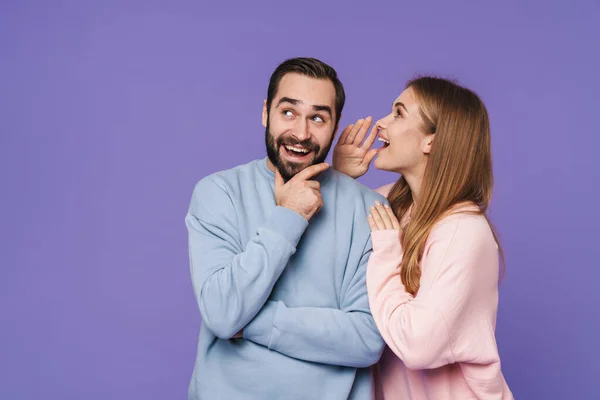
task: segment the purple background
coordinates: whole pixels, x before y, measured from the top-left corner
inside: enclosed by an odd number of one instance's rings
[[[593,399],[600,393],[600,370],[598,366],[600,327],[598,314],[600,269],[598,130],[600,79],[600,6],[598,1],[549,1],[504,2],[392,1],[341,7],[330,2],[243,2],[71,1],[3,1],[0,5],[0,230],[0,399],[185,399],[195,355],[199,321],[190,281],[184,217],[194,183],[207,174],[265,156],[260,115],[270,73],[285,58],[303,55],[320,58],[336,67],[349,93],[342,126],[367,115],[384,116],[406,80],[421,71],[455,78],[480,93],[491,113],[496,182],[492,216],[502,236],[507,255],[507,276],[502,285],[497,335],[506,378],[518,399]],[[361,181],[373,187],[395,180],[394,175],[372,170]]]

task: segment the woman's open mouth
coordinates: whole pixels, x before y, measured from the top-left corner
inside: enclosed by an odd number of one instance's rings
[[[382,142],[383,144],[383,145],[380,149],[380,150],[384,149],[388,147],[390,143],[389,140],[385,139],[381,137],[378,137],[378,141]]]

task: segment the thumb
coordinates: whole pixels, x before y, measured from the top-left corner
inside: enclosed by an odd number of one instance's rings
[[[375,157],[377,154],[377,150],[379,149],[370,149],[366,154],[364,158],[363,163],[369,166],[369,165]]]
[[[283,178],[279,172],[278,168],[276,166],[275,171],[275,181],[274,185],[276,190],[279,188],[281,188],[285,183]]]

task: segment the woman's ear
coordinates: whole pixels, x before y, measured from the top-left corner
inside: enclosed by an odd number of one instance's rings
[[[424,154],[430,154],[435,135],[433,134],[428,134],[423,138],[422,145],[422,150]]]

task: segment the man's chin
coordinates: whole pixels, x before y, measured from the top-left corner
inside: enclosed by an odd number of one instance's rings
[[[310,166],[314,164],[314,158],[301,163],[293,162],[287,161],[289,160],[284,160],[280,158],[279,161],[278,168],[281,174],[284,179],[289,180],[298,173]]]

